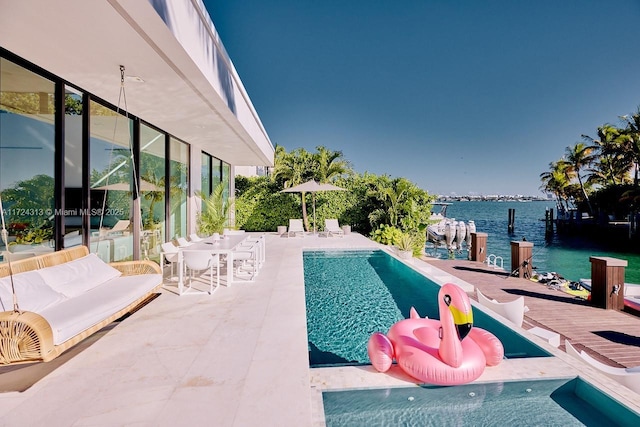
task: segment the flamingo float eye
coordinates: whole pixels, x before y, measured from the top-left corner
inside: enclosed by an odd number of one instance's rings
[[[448,306],[450,306],[451,302],[451,296],[447,294],[445,294],[443,299],[444,299],[445,304]]]

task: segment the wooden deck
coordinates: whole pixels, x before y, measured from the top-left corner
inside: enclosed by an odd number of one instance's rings
[[[620,367],[631,367],[640,366],[640,316],[624,312],[602,309],[591,306],[590,303],[558,290],[553,290],[542,284],[515,277],[509,277],[507,272],[493,269],[482,263],[462,260],[439,260],[423,257],[422,259],[438,268],[475,286],[486,296],[502,302],[510,301],[521,295],[525,297],[525,303],[529,308],[524,320],[523,328],[528,329],[537,326],[560,333],[561,339],[560,349],[564,350],[564,342],[566,338],[579,350],[583,349],[593,357],[611,366]]]

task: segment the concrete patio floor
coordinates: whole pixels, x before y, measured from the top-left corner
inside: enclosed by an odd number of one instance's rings
[[[289,238],[268,234],[265,265],[254,282],[235,282],[229,287],[224,285],[213,295],[175,295],[173,282],[169,281],[160,296],[124,320],[110,326],[54,362],[0,370],[0,380],[5,390],[0,395],[0,425],[7,426],[47,425],[52,426],[103,426],[126,425],[154,426],[185,425],[222,426],[323,426],[322,391],[346,388],[413,386],[415,382],[394,367],[389,374],[376,373],[371,367],[309,368],[307,343],[302,250],[316,248],[369,248],[381,246],[353,232],[342,238],[313,236]],[[487,369],[478,381],[485,381],[581,375],[640,413],[637,395],[580,363],[532,334],[530,339],[556,356],[549,358],[506,360],[500,366]],[[457,280],[434,266],[412,259],[411,265],[441,281]],[[23,382],[34,377],[35,384],[24,391],[11,391],[10,381]],[[471,286],[459,280],[461,286]]]

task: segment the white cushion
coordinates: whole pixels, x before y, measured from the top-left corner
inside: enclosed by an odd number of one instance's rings
[[[54,344],[58,345],[123,309],[162,283],[162,276],[158,274],[142,274],[115,278],[78,296],[47,308],[40,314],[50,323],[53,333]]]
[[[102,261],[96,254],[92,253],[87,256],[58,265],[37,270],[43,278],[45,283],[54,290],[61,293],[70,298],[77,296],[101,284],[121,275],[121,272]]]
[[[17,297],[19,308],[26,311],[39,312],[50,305],[54,305],[65,300],[65,296],[49,287],[37,271],[29,271],[13,275],[13,282]],[[13,309],[13,297],[10,277],[5,277],[0,280],[0,289],[1,311],[9,311]]]

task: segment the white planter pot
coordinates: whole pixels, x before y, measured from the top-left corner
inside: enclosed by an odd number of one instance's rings
[[[413,257],[413,253],[412,251],[408,251],[398,250],[398,254],[401,259],[410,259]]]

